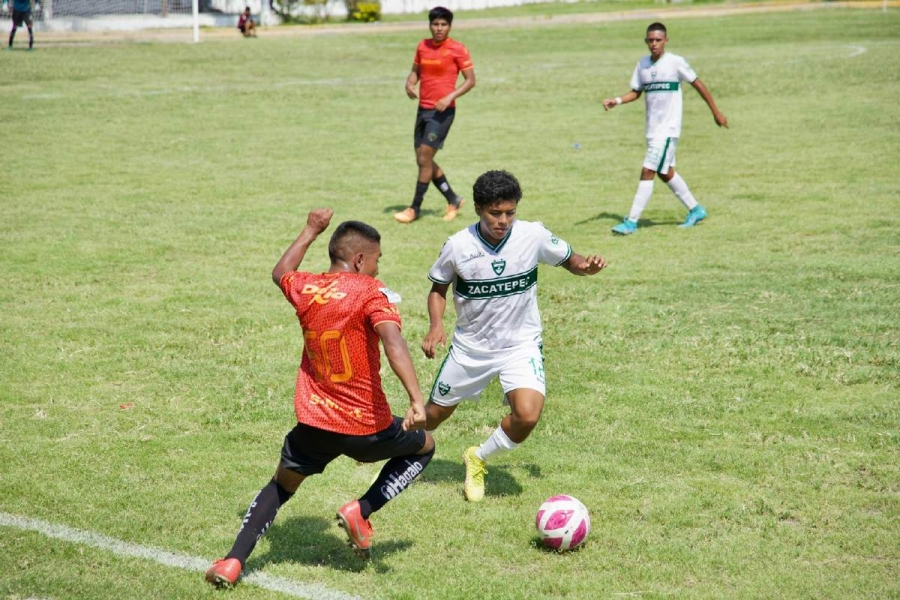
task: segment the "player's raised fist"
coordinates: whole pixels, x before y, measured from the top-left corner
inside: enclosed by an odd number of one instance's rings
[[[333,209],[327,208],[319,208],[310,211],[307,220],[307,226],[319,233],[323,232],[327,228],[334,213]]]

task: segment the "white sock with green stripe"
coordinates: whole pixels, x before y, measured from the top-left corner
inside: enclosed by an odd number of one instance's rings
[[[498,427],[492,434],[479,448],[476,452],[476,455],[483,460],[486,461],[490,458],[499,456],[515,449],[518,445],[509,438],[502,429],[502,427]]]
[[[641,180],[634,198],[631,210],[629,214],[628,219],[632,221],[637,222],[640,216],[647,205],[652,194],[654,185],[654,180]]]
[[[692,210],[698,204],[688,187],[686,183],[680,175],[676,173],[667,183],[669,187],[675,195],[684,205],[688,210]]]

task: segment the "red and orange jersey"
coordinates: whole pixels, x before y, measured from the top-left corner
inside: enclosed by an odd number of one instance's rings
[[[443,43],[436,45],[432,39],[425,39],[420,42],[417,48],[414,61],[419,70],[420,87],[419,92],[420,107],[427,109],[433,109],[436,102],[454,90],[461,71],[473,68],[473,62],[467,48],[462,44],[448,37]],[[455,102],[449,106],[455,106]]]
[[[297,378],[294,404],[298,422],[326,430],[351,435],[368,435],[386,428],[393,420],[381,383],[379,338],[374,326],[387,321],[401,325],[398,308],[388,300],[388,291],[381,282],[368,276],[351,273],[322,273],[290,272],[283,276],[280,283],[283,293],[294,307],[304,334],[304,349]]]

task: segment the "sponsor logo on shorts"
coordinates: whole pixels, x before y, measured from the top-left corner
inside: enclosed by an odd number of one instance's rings
[[[503,258],[498,260],[492,261],[491,266],[496,275],[500,276],[505,269],[506,262]]]
[[[427,136],[428,141],[432,142],[436,141],[438,137],[436,133],[432,132],[429,132]]]
[[[389,500],[395,497],[407,487],[424,468],[420,462],[416,461],[411,463],[406,463],[410,466],[398,476],[391,476],[389,480],[381,487],[381,492],[384,498]]]
[[[451,390],[451,386],[439,381],[438,386],[438,390],[441,395],[441,396],[445,396]]]

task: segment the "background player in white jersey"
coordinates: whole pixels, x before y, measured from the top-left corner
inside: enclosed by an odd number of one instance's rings
[[[651,54],[641,59],[636,66],[630,82],[631,90],[620,97],[604,99],[603,104],[605,110],[636,100],[645,93],[647,148],[637,192],[630,212],[623,222],[612,229],[615,233],[625,235],[635,232],[639,218],[650,199],[656,174],[662,179],[689,211],[681,227],[690,227],[708,216],[705,208],[696,201],[684,180],[674,170],[677,143],[681,133],[682,111],[682,98],[681,83],[687,81],[697,90],[709,107],[718,126],[728,128],[727,119],[718,109],[711,94],[683,57],[664,51],[668,40],[666,28],[662,23],[655,22],[647,28],[645,40]]]
[[[537,423],[543,408],[545,392],[542,350],[542,326],[537,304],[538,263],[562,266],[575,275],[595,275],[607,265],[599,255],[581,256],[539,223],[516,220],[517,207],[522,195],[519,181],[506,171],[489,171],[479,177],[473,187],[475,209],[480,221],[448,238],[428,275],[433,283],[428,299],[430,328],[421,346],[427,358],[434,358],[437,345],[445,345],[447,337],[443,325],[447,291],[451,285],[457,318],[451,347],[436,377],[426,409],[426,430],[433,430],[449,417],[463,399],[477,399],[491,380],[498,376],[510,411],[490,437],[481,445],[468,448],[463,457],[466,468],[465,496],[470,501],[481,501],[484,493],[485,462],[513,449],[527,438]]]

